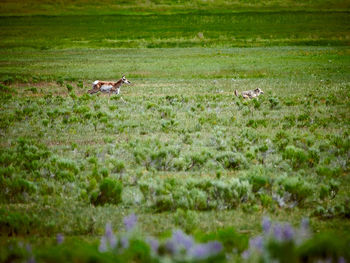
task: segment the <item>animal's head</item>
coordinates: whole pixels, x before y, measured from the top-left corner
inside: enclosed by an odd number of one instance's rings
[[[259,88],[256,88],[254,91],[254,93],[258,95],[263,94],[265,93]]]
[[[131,84],[131,82],[126,79],[125,75],[123,75],[121,80],[122,80],[123,83],[127,84]]]

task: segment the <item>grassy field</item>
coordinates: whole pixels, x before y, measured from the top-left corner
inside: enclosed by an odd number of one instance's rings
[[[162,1],[152,6],[139,1],[117,6],[127,13],[123,16],[107,15],[120,13],[119,9],[98,9],[101,16],[91,16],[93,4],[88,1],[62,2],[58,7],[50,1],[28,2],[28,9],[18,9],[16,1],[1,2],[0,38],[0,186],[0,261],[29,260],[32,255],[39,261],[50,262],[73,261],[75,257],[84,262],[93,259],[98,262],[122,261],[143,262],[157,261],[160,257],[148,257],[148,251],[138,239],[142,232],[164,240],[171,235],[171,230],[178,228],[194,236],[197,241],[220,240],[227,256],[212,258],[212,262],[224,261],[241,262],[241,254],[248,246],[248,239],[262,233],[261,218],[268,216],[274,221],[290,222],[295,227],[306,216],[316,237],[291,253],[299,258],[280,256],[281,262],[312,262],[318,258],[350,258],[346,248],[350,233],[349,179],[350,133],[350,81],[349,16],[347,2],[336,1],[331,9],[326,1],[307,2],[215,2],[221,6],[213,12],[214,0],[202,7],[195,0],[189,4]],[[123,218],[133,213],[138,215],[138,227],[129,252],[102,254],[97,250],[107,222],[111,222],[117,233],[123,233]],[[121,88],[121,95],[87,95],[94,79],[119,79],[124,73],[133,84]],[[259,99],[247,100],[234,96],[234,90],[243,91],[259,87],[265,92]],[[55,239],[57,234],[64,235],[66,244],[57,248]],[[234,7],[244,12],[228,12],[227,7]],[[288,4],[292,12],[280,10]],[[24,247],[29,243],[33,244],[33,251]],[[176,258],[181,262],[194,258]],[[169,259],[159,252],[161,260]],[[44,13],[56,16],[36,16]],[[306,11],[297,11],[306,5]],[[156,14],[160,8],[165,14]]]
[[[122,0],[102,0],[97,2],[90,0],[62,0],[58,1],[48,0],[29,0],[25,1],[17,0],[4,0],[1,2],[0,15],[5,16],[58,15],[77,15],[81,14],[86,15],[108,15],[112,14],[117,15],[123,14],[130,15],[147,15],[152,14],[197,13],[228,13],[246,11],[277,11],[281,10],[296,11],[321,11],[349,11],[350,5],[348,1],[344,0],[312,0],[308,1],[298,0],[262,0],[258,1],[254,0],[198,0],[188,1],[180,0],[176,1],[170,0],[132,0],[128,1]]]
[[[59,16],[44,16],[0,17],[0,36],[2,40],[0,44],[1,49],[22,49],[29,48],[42,50],[63,48],[155,48],[194,47],[237,47],[304,45],[325,46],[329,45],[344,46],[350,43],[349,12],[310,12],[306,11],[296,12],[278,11],[280,12],[245,12],[230,14],[203,14],[135,15],[131,16],[123,15],[109,15],[93,16],[89,15]]]

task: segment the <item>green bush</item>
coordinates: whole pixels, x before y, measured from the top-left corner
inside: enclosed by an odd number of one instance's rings
[[[253,192],[257,192],[258,190],[262,188],[266,188],[270,185],[271,181],[269,177],[267,175],[255,174],[256,173],[249,175],[248,178],[249,181],[252,186],[252,188]]]
[[[287,146],[282,155],[283,159],[289,160],[293,168],[297,169],[305,165],[308,161],[308,153],[304,150],[300,148],[296,147],[292,145],[288,145],[290,146]]]
[[[320,166],[317,167],[316,172],[318,175],[328,177],[337,177],[341,175],[342,171],[343,170],[339,167],[332,167],[320,165]]]
[[[244,156],[240,153],[234,152],[223,152],[225,153],[220,153],[220,154],[216,156],[216,160],[220,163],[221,163],[224,168],[229,169],[243,169],[247,167],[248,165],[247,161]]]
[[[0,209],[0,235],[10,236],[21,235],[26,235],[31,233],[33,225],[38,224],[39,222],[38,218],[34,217],[30,217],[30,216],[23,212],[22,213],[18,212],[10,211],[6,209]]]
[[[200,179],[174,180],[163,180],[159,179],[155,180],[140,181],[139,183],[140,189],[143,194],[146,201],[157,211],[165,211],[174,210],[178,208],[195,210],[228,209],[233,208],[241,203],[250,201],[252,199],[251,186],[247,181],[231,178],[233,179],[223,181],[221,180]]]
[[[310,184],[306,182],[302,179],[298,177],[287,177],[282,181],[282,185],[284,188],[284,190],[288,192],[292,195],[292,199],[301,203],[307,198],[313,195],[314,189],[314,187]]]
[[[12,90],[8,87],[0,83],[0,92],[3,93],[1,92],[7,93],[11,91]]]
[[[29,181],[18,176],[14,176],[16,177],[6,178],[0,178],[0,188],[4,190],[0,192],[0,201],[6,203],[10,202],[13,203],[20,202],[24,202],[28,201],[31,195],[35,193],[36,193],[37,187],[33,182]]]
[[[90,199],[91,203],[95,205],[103,205],[107,203],[112,204],[119,204],[121,201],[122,188],[122,183],[119,181],[109,178],[104,178],[101,182],[99,186],[99,190],[92,193]]]
[[[73,160],[66,159],[62,158],[54,157],[50,159],[50,165],[48,166],[51,173],[56,179],[63,181],[67,181],[72,182],[74,181],[76,176],[79,172],[79,169],[76,164]]]
[[[73,86],[71,84],[67,84],[66,87],[69,93],[71,93],[73,90]]]

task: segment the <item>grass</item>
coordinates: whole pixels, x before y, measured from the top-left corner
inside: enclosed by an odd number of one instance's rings
[[[31,48],[40,50],[70,48],[145,48],[198,47],[240,47],[288,45],[349,45],[349,12],[313,12],[301,11],[291,12],[281,11],[279,12],[246,12],[234,14],[202,14],[198,15],[188,14],[150,15],[118,16],[114,15],[104,16],[88,16],[84,15],[64,16],[42,16],[0,17],[0,36],[2,40],[0,45],[1,49],[18,49]]]
[[[349,77],[346,71],[349,54],[346,47],[273,47],[265,48],[184,49],[160,49],[54,50],[35,53],[31,51],[7,51],[7,61],[13,67],[0,70],[15,80],[2,95],[2,145],[15,147],[12,153],[3,148],[2,154],[20,154],[16,138],[29,137],[49,148],[50,156],[38,157],[39,166],[33,166],[29,174],[20,176],[30,182],[37,172],[44,178],[33,182],[35,188],[18,188],[19,193],[27,193],[20,201],[30,205],[34,201],[55,207],[54,203],[65,204],[69,200],[80,203],[84,213],[96,213],[89,206],[89,196],[96,192],[103,177],[121,179],[124,185],[122,206],[125,211],[143,208],[139,215],[161,220],[156,229],[147,223],[142,226],[150,232],[160,232],[159,224],[167,227],[171,221],[171,212],[167,218],[151,212],[160,204],[162,210],[176,211],[177,205],[168,207],[142,194],[137,186],[153,184],[152,179],[159,179],[161,190],[165,179],[185,180],[218,177],[222,182],[230,178],[249,178],[250,174],[270,179],[256,186],[270,197],[270,201],[260,201],[259,193],[254,193],[250,204],[257,215],[273,212],[277,218],[285,213],[271,198],[281,186],[296,197],[285,202],[297,202],[298,208],[289,219],[296,222],[304,215],[312,216],[317,204],[323,206],[340,203],[347,198],[348,184],[348,162],[346,156],[348,149],[348,86]],[[134,84],[122,87],[122,94],[127,104],[104,95],[90,96],[85,95],[90,85],[88,78],[113,78],[121,67]],[[233,96],[234,89],[244,90],[259,86],[265,93],[259,100],[243,101]],[[340,184],[334,201],[325,189],[320,200],[318,192],[323,182],[327,184],[333,179]],[[65,230],[58,220],[54,232],[73,233],[88,233],[89,223],[83,223],[81,230]],[[312,217],[314,224],[322,229],[332,228],[333,221],[340,220],[335,213],[334,220],[325,221],[318,217]],[[211,209],[218,218],[223,215],[223,225],[231,225],[231,218],[224,216],[228,212],[217,210],[214,205]],[[239,229],[257,227],[260,220],[258,216],[245,227],[234,224]],[[324,167],[340,171],[334,174],[318,177]],[[210,220],[201,220],[200,230],[213,229]],[[73,211],[62,207],[58,209],[70,217],[75,217]],[[8,172],[12,177],[26,169],[19,166],[17,170]],[[247,208],[243,202],[237,208],[243,215]],[[298,184],[299,179],[307,181],[307,188]],[[109,207],[103,209],[104,219],[108,218]],[[102,62],[108,59],[114,61],[111,67]],[[18,166],[12,161],[10,166],[3,160],[4,167]],[[46,82],[31,83],[40,77]],[[285,175],[295,178],[285,182]],[[209,213],[197,211],[198,217]],[[177,198],[169,187],[171,198]],[[27,77],[28,83],[17,81]],[[38,203],[34,211],[42,211]],[[63,78],[63,86],[56,82]],[[235,156],[235,152],[241,153],[241,157]],[[185,186],[183,195],[189,191]],[[39,229],[46,227],[39,223]],[[8,195],[4,200],[12,200]],[[100,232],[94,228],[93,233]]]
[[[285,9],[292,10],[324,10],[328,11],[333,10],[349,10],[349,2],[342,0],[317,0],[309,1],[293,0],[283,1],[279,0],[269,1],[244,1],[240,0],[230,1],[225,0],[209,1],[193,0],[195,1],[175,1],[163,0],[151,1],[137,0],[127,1],[119,0],[117,1],[105,0],[97,2],[89,0],[81,0],[75,1],[65,0],[61,1],[41,0],[29,0],[24,3],[18,0],[14,1],[7,0],[1,2],[1,7],[0,14],[6,16],[10,15],[14,16],[23,15],[70,15],[85,14],[94,15],[97,13],[101,15],[110,14],[141,14],[145,15],[159,13],[167,14],[172,13],[218,13],[223,12],[228,13],[244,11],[262,11],[281,10]]]
[[[3,247],[13,241],[31,242],[39,248],[58,233],[94,246],[109,220],[118,231],[122,228],[122,217],[134,212],[139,215],[139,230],[161,238],[169,236],[170,229],[180,228],[200,239],[219,233],[224,228],[234,228],[242,240],[257,235],[261,230],[260,222],[263,216],[297,225],[303,217],[309,217],[314,232],[334,232],[337,237],[349,238],[349,124],[350,51],[347,3],[337,0],[330,9],[328,1],[300,2],[267,2],[211,1],[180,4],[165,0],[149,7],[143,2],[131,2],[120,10],[112,4],[110,9],[99,8],[100,17],[91,15],[94,5],[88,1],[62,2],[59,6],[49,1],[26,2],[28,9],[17,9],[17,1],[1,3],[0,32],[0,170],[0,206],[0,243]],[[121,87],[121,97],[98,94],[92,96],[87,94],[93,80],[118,80],[124,73],[133,85]],[[234,90],[242,91],[260,87],[265,93],[257,99],[245,100],[234,96]],[[230,245],[228,249],[245,250],[246,243]],[[293,11],[281,10],[286,4]],[[85,248],[93,254],[96,249]],[[221,5],[216,11],[213,5]]]

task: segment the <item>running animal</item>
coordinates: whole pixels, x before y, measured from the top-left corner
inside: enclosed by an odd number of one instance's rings
[[[101,81],[97,80],[93,82],[93,85],[91,90],[87,90],[89,94],[93,94],[99,92],[113,94],[113,93],[118,95],[120,93],[120,89],[123,84],[131,84],[131,82],[126,79],[124,75],[123,75],[121,79],[120,78],[117,82],[109,81]]]
[[[257,88],[253,90],[243,91],[241,94],[241,96],[245,99],[247,98],[251,99],[259,96],[260,95],[265,93],[259,88]],[[237,97],[240,95],[236,89],[234,92]]]

